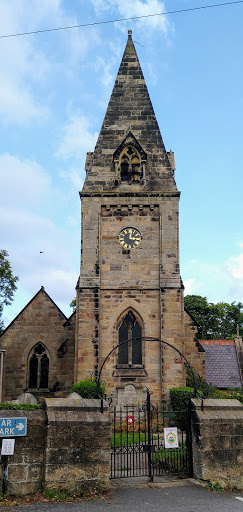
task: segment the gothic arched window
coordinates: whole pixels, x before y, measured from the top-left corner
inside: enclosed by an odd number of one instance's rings
[[[142,185],[146,185],[146,175],[145,177],[147,155],[137,140],[130,131],[125,138],[116,150],[113,155],[113,161],[115,173],[114,184],[116,187],[123,183],[127,183],[131,185],[135,183],[139,183]]]
[[[119,341],[118,364],[121,365],[129,366],[138,365],[142,365],[142,330],[135,317],[131,310],[129,311],[124,318],[122,323],[119,328]]]
[[[141,164],[140,157],[138,151],[134,147],[130,145],[124,148],[120,156],[120,173],[121,181],[123,182],[125,181],[130,183],[133,182],[140,182],[142,174],[141,169]]]
[[[42,343],[38,343],[32,350],[29,357],[29,368],[28,387],[31,389],[39,389],[48,388],[49,372],[49,359],[46,347]]]

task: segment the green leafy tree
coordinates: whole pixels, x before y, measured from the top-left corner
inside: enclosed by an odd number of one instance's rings
[[[214,304],[208,302],[206,297],[202,297],[198,295],[187,295],[185,298],[185,308],[199,324],[198,333],[198,339],[229,339],[235,337],[237,333],[237,325],[239,325],[239,332],[242,337],[243,334],[243,304],[240,302],[237,303],[233,302],[230,304],[222,302]]]
[[[13,300],[13,295],[17,288],[16,284],[19,279],[18,277],[13,275],[12,269],[8,257],[8,252],[5,250],[0,250],[0,334],[4,328],[3,323],[1,319],[4,305],[10,305]]]
[[[76,309],[76,298],[74,298],[69,305],[73,310],[73,313]]]
[[[219,331],[222,337],[226,339],[234,337],[237,333],[237,325],[239,325],[239,332],[242,337],[243,333],[243,304],[240,302],[237,303],[233,302],[231,304],[220,302],[217,305],[218,315]]]

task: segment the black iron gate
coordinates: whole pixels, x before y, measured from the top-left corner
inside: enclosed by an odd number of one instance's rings
[[[113,413],[113,430],[111,444],[111,479],[118,478],[146,476],[152,481],[154,476],[167,475],[172,474],[182,478],[188,477],[192,476],[192,459],[191,440],[190,409],[179,411],[169,411],[164,407],[160,410],[150,403],[150,394],[147,390],[147,399],[144,405],[141,407],[124,406],[118,410],[115,406]],[[164,428],[177,427],[178,448],[176,447],[165,448],[165,433]]]

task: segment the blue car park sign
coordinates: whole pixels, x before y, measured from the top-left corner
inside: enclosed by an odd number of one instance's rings
[[[27,418],[21,417],[9,417],[7,418],[0,418],[0,437],[11,437],[22,436],[26,436],[27,430]]]

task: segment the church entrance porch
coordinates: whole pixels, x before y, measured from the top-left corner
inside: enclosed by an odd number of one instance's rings
[[[113,418],[113,423],[111,445],[111,479],[133,477],[142,477],[146,476],[151,482],[155,476],[173,476],[181,478],[192,477],[191,419],[190,412],[190,408],[179,411],[171,411],[164,407],[160,409],[151,404],[150,399],[150,393],[148,389],[146,391],[147,396],[143,406],[138,406],[124,405],[118,408],[114,405]]]

